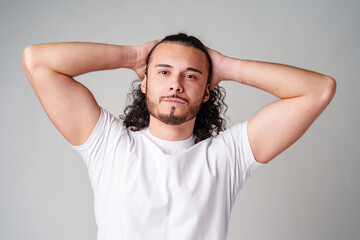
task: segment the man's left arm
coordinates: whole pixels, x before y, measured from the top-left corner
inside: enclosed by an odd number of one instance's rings
[[[267,105],[261,109],[253,116],[249,120],[247,129],[249,141],[255,158],[258,162],[267,163],[273,159],[300,138],[331,101],[336,91],[336,81],[331,77],[311,71],[291,66],[281,64],[237,59],[224,56],[213,50],[209,49],[214,68],[212,81],[210,85],[210,89],[214,88],[220,81],[227,80],[232,80],[237,82],[264,90],[280,98],[280,100],[275,101]]]

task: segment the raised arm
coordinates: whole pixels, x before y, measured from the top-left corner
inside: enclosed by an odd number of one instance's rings
[[[156,42],[150,42],[137,47],[123,46],[95,43],[73,42],[69,43],[54,43],[31,45],[24,49],[22,61],[26,74],[42,105],[48,116],[55,126],[67,140],[71,145],[80,145],[87,141],[99,118],[100,109],[93,95],[85,86],[73,79],[73,77],[89,72],[94,71],[121,68],[129,68],[134,70],[139,74],[143,64],[145,56]]]
[[[334,79],[328,76],[315,72],[286,65],[271,63],[237,59],[224,56],[217,52],[210,49],[210,53],[214,66],[214,76],[210,87],[215,87],[221,80],[231,80],[264,90],[280,98],[281,99],[271,103],[259,110],[248,122],[248,136],[251,147],[256,160],[262,163],[267,163],[270,161],[300,138],[331,101],[336,91],[336,83]]]

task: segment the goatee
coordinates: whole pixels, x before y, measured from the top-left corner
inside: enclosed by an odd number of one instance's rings
[[[173,125],[179,125],[196,117],[202,106],[203,102],[202,100],[199,104],[195,104],[191,106],[190,107],[189,111],[181,115],[175,115],[176,108],[175,106],[171,107],[170,113],[168,114],[160,113],[156,113],[156,104],[148,98],[147,93],[146,96],[146,101],[148,110],[150,114],[151,115],[156,118],[162,122],[166,124]],[[174,94],[174,95],[171,96],[161,97],[160,96],[159,103],[164,99],[168,97],[174,98],[178,98],[186,102],[187,103],[188,101],[184,98],[178,96]]]

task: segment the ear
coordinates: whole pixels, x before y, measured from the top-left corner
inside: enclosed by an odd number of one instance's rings
[[[203,102],[204,102],[205,104],[206,100],[207,102],[210,97],[210,91],[209,86],[211,85],[207,84],[206,86],[204,98]]]
[[[141,83],[141,90],[145,95],[146,91],[147,79],[147,76],[145,75]]]

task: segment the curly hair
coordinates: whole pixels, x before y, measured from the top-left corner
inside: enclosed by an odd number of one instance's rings
[[[226,121],[223,117],[228,108],[224,101],[226,95],[225,88],[217,86],[212,90],[210,90],[210,98],[202,106],[196,117],[193,133],[195,137],[195,142],[197,143],[214,135],[218,134],[226,128]],[[130,92],[127,96],[127,101],[128,105],[125,107],[124,114],[119,116],[123,121],[125,126],[133,131],[139,131],[149,126],[150,115],[146,101],[146,95],[141,90],[141,80],[135,80],[132,84],[132,88]],[[171,42],[194,47],[204,52],[207,58],[209,71],[208,83],[210,82],[212,70],[212,66],[211,59],[204,45],[196,38],[192,36],[189,36],[183,33],[179,33],[179,34],[167,36],[152,49],[149,54],[146,62],[148,67],[153,50],[159,45],[164,42]],[[144,73],[147,74],[147,66]]]

